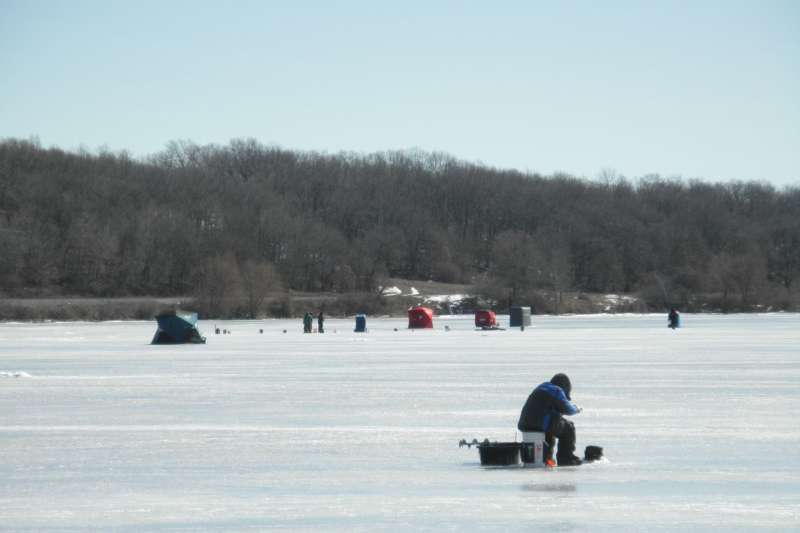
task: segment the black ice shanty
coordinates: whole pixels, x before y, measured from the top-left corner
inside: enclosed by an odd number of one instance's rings
[[[197,329],[196,324],[198,317],[197,313],[184,312],[178,311],[173,311],[160,314],[155,317],[158,323],[158,328],[154,336],[151,344],[172,344],[195,343],[205,343],[206,339],[202,337]]]

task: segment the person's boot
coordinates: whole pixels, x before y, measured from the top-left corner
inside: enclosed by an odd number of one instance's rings
[[[578,457],[573,454],[568,455],[570,456],[557,456],[558,466],[572,466],[581,465],[583,461]]]
[[[545,441],[543,448],[543,456],[544,464],[549,467],[553,467],[557,465],[553,458],[553,450],[551,446]]]

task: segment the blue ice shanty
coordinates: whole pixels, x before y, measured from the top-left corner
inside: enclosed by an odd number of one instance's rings
[[[355,327],[354,332],[366,332],[366,314],[357,314],[355,317]]]
[[[160,314],[155,317],[158,323],[158,328],[152,341],[151,344],[178,344],[189,343],[204,344],[207,340],[201,336],[196,326],[198,318],[197,313],[175,311]]]

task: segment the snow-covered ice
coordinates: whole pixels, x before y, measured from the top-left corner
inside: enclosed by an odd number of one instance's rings
[[[0,378],[5,377],[11,377],[15,378],[24,377],[32,377],[28,373],[21,371],[4,371],[0,372]]]
[[[186,531],[289,530],[706,531],[799,530],[800,522],[800,314],[682,315],[682,329],[669,331],[664,315],[533,317],[533,329],[482,332],[473,330],[472,317],[435,318],[435,330],[407,330],[405,319],[368,319],[368,334],[353,334],[354,320],[326,320],[326,334],[302,334],[301,320],[199,322],[207,345],[150,346],[156,322],[0,324],[0,376],[0,427],[0,531]],[[604,446],[608,462],[561,470],[481,468],[476,449],[458,448],[459,439],[515,440],[518,413],[532,387],[561,370],[571,375],[574,399],[585,411],[575,417],[580,452],[587,443]],[[214,325],[231,330],[231,335],[214,335]]]

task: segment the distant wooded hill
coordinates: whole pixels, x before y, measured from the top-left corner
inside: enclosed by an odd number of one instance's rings
[[[751,309],[757,304],[789,309],[797,303],[796,283],[800,275],[800,187],[778,190],[762,182],[715,184],[648,177],[632,182],[613,176],[599,183],[565,175],[545,176],[491,168],[436,153],[400,152],[331,155],[287,150],[239,139],[226,146],[200,146],[186,142],[171,142],[164,152],[140,161],[121,153],[73,153],[40,147],[37,143],[11,139],[0,142],[0,293],[10,296],[67,294],[96,296],[197,295],[210,310],[234,299],[243,314],[257,314],[263,309],[263,294],[281,287],[298,291],[373,292],[388,277],[474,284],[477,292],[501,305],[538,301],[555,311],[564,292],[637,293],[653,310],[676,304],[684,308]]]

